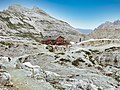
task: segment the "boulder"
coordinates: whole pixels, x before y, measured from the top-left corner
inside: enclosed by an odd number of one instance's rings
[[[7,71],[1,70],[0,71],[0,85],[9,86],[13,86],[13,84],[11,80],[11,76]]]

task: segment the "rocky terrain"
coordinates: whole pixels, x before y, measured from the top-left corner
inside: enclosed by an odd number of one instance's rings
[[[116,41],[115,39],[113,44],[113,40],[104,40],[103,39],[101,44],[101,40],[89,40],[89,41],[78,43],[71,46],[72,47],[57,46],[57,49],[53,48],[54,50],[49,52],[49,48],[46,49],[47,45],[42,45],[38,43],[30,42],[17,42],[13,43],[12,41],[8,43],[9,42],[0,43],[1,45],[0,49],[1,55],[0,63],[6,68],[2,68],[9,72],[11,76],[13,87],[5,86],[1,86],[1,88],[3,87],[9,90],[61,90],[119,90],[120,88],[120,72],[119,67],[120,69],[120,64],[119,60],[120,56],[119,54],[120,52],[120,48],[119,41],[115,42]],[[31,70],[24,68],[23,64],[29,61],[32,65],[36,65],[40,66],[40,71],[38,75],[39,76],[32,77],[28,75],[31,73]],[[89,43],[94,42],[93,46]],[[19,67],[16,65],[20,65]],[[110,42],[111,41],[111,43],[107,43]]]
[[[120,39],[120,34],[119,36],[120,32],[120,20],[117,20],[113,22],[108,22],[108,21],[104,23],[99,26],[91,33],[86,36],[85,40],[92,39],[90,38],[97,39],[101,39],[105,38],[112,39]]]
[[[0,40],[0,90],[120,90],[120,40],[115,38],[113,39],[91,39],[77,43],[71,43],[71,45],[65,46],[61,46],[53,45],[51,46],[42,44],[38,41],[49,33],[49,32],[42,29],[47,27],[47,22],[41,25],[41,21],[39,24],[35,23],[36,20],[47,20],[51,22],[53,26],[49,30],[55,30],[59,34],[69,35],[65,38],[71,36],[73,40],[77,37],[81,37],[82,34],[77,33],[74,29],[66,23],[55,19],[51,17],[43,11],[39,9],[35,8],[33,9],[29,9],[22,7],[18,5],[8,7],[10,8],[0,13],[1,26],[0,33],[1,31]],[[61,33],[58,32],[63,30],[60,28],[66,29]]]

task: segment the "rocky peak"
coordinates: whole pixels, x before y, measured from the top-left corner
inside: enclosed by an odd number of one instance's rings
[[[13,5],[9,6],[7,10],[9,11],[16,12],[21,12],[21,13],[25,11],[29,11],[29,9],[18,4]]]
[[[112,23],[115,25],[120,25],[120,20],[117,20]]]
[[[120,39],[120,34],[119,36],[120,30],[120,20],[115,20],[117,21],[111,22],[108,21],[102,24],[95,29],[94,32],[90,33],[87,37],[86,35],[86,39],[94,38],[97,39],[107,38],[112,39]]]
[[[44,15],[49,15],[41,9],[35,6],[31,9],[31,10],[37,13]]]
[[[115,20],[117,21],[111,22],[107,21],[99,26],[98,25],[97,29],[120,29],[120,20]]]
[[[13,5],[9,6],[7,10],[11,12],[18,12],[24,14],[22,13],[29,12],[36,13],[44,15],[49,15],[47,13],[35,6],[31,9],[29,9],[18,4]]]
[[[112,22],[106,21],[106,22],[97,27],[97,29],[103,29],[107,27],[112,25]]]

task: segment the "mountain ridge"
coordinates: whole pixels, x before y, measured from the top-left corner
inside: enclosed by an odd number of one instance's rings
[[[107,38],[110,39],[120,39],[119,32],[120,34],[120,20],[116,20],[112,22],[107,21],[96,28],[94,31],[87,35],[85,39],[87,40],[88,39],[92,39],[90,38],[97,39]]]
[[[33,7],[32,9],[29,9],[20,5],[15,5],[17,4],[10,6],[9,6],[7,10],[2,10],[4,11],[0,12],[0,17],[1,27],[4,27],[4,31],[6,32],[0,32],[0,33],[4,35],[9,35],[7,34],[11,35],[28,33],[33,33],[33,35],[36,34],[42,34],[44,36],[61,35],[65,36],[67,39],[75,41],[79,41],[78,37],[83,37],[84,35],[79,32],[74,28],[67,23],[63,21],[59,20],[56,19],[50,16],[45,12],[37,7]]]

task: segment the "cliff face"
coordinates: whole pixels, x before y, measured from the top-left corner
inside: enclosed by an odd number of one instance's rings
[[[116,20],[118,21],[110,22],[106,22],[103,24],[102,24],[99,26],[91,33],[86,36],[86,39],[92,39],[90,38],[97,39],[107,38],[110,39],[120,39],[120,34],[119,36],[120,32],[120,20]]]
[[[36,7],[34,7],[31,9],[26,8],[19,5],[12,5],[11,7],[10,5],[8,9],[1,12],[0,13],[0,30],[1,28],[0,33],[2,35],[21,36],[25,36],[25,34],[31,34],[37,38],[41,37],[41,35],[45,36],[62,35],[66,37],[66,38],[74,41],[78,41],[80,39],[77,37],[82,37],[83,35],[81,34],[74,28],[67,23],[63,21],[59,20],[56,19],[52,17],[42,10]]]

